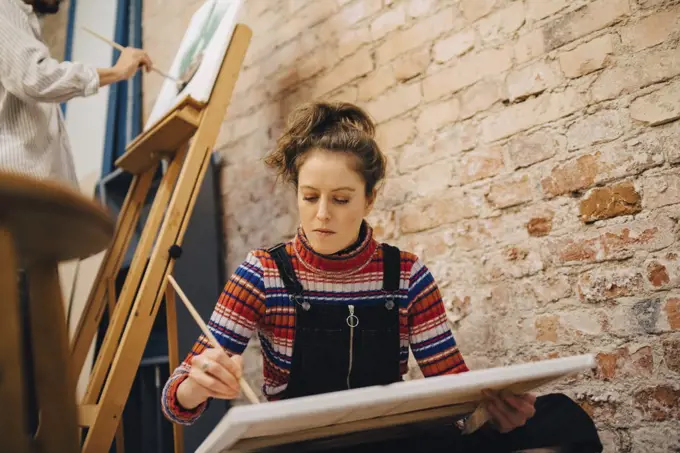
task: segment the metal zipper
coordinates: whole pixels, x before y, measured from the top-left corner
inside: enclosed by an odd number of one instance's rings
[[[351,388],[350,381],[353,363],[353,346],[354,332],[354,328],[358,326],[359,321],[358,317],[354,313],[354,305],[348,305],[349,313],[348,317],[346,319],[347,324],[350,328],[349,358],[349,362],[347,378],[347,388],[350,389]]]

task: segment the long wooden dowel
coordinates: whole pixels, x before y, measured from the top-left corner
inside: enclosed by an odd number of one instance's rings
[[[86,27],[82,26],[81,28],[88,33],[97,38],[108,44],[118,50],[122,52],[125,48],[123,46],[117,43]],[[162,71],[154,66],[152,66],[151,69],[164,77],[169,79],[175,82],[179,81],[177,79]]]
[[[192,316],[199,326],[204,334],[209,340],[213,346],[215,348],[221,351],[225,354],[224,350],[209,329],[201,317],[186,296],[175,280],[170,274],[167,278]],[[249,401],[253,404],[258,404],[259,401],[256,395],[244,378],[240,376],[239,383],[242,390]]]

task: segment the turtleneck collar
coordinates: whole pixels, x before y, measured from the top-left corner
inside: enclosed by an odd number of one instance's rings
[[[296,254],[302,265],[310,271],[332,277],[340,278],[358,272],[370,262],[377,248],[377,243],[373,238],[373,231],[369,224],[364,221],[361,227],[359,238],[356,243],[345,249],[337,253],[330,255],[323,255],[314,251],[305,234],[301,226],[298,227],[297,233],[293,241],[293,246]]]

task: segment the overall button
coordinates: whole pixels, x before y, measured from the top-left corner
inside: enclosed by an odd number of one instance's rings
[[[395,304],[393,300],[391,299],[389,299],[385,304],[386,309],[388,310],[392,310],[394,308]]]

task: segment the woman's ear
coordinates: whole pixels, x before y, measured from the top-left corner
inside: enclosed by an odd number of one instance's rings
[[[373,189],[373,190],[370,196],[367,196],[366,202],[365,215],[366,216],[368,216],[372,210],[374,206],[377,196],[377,189]]]

